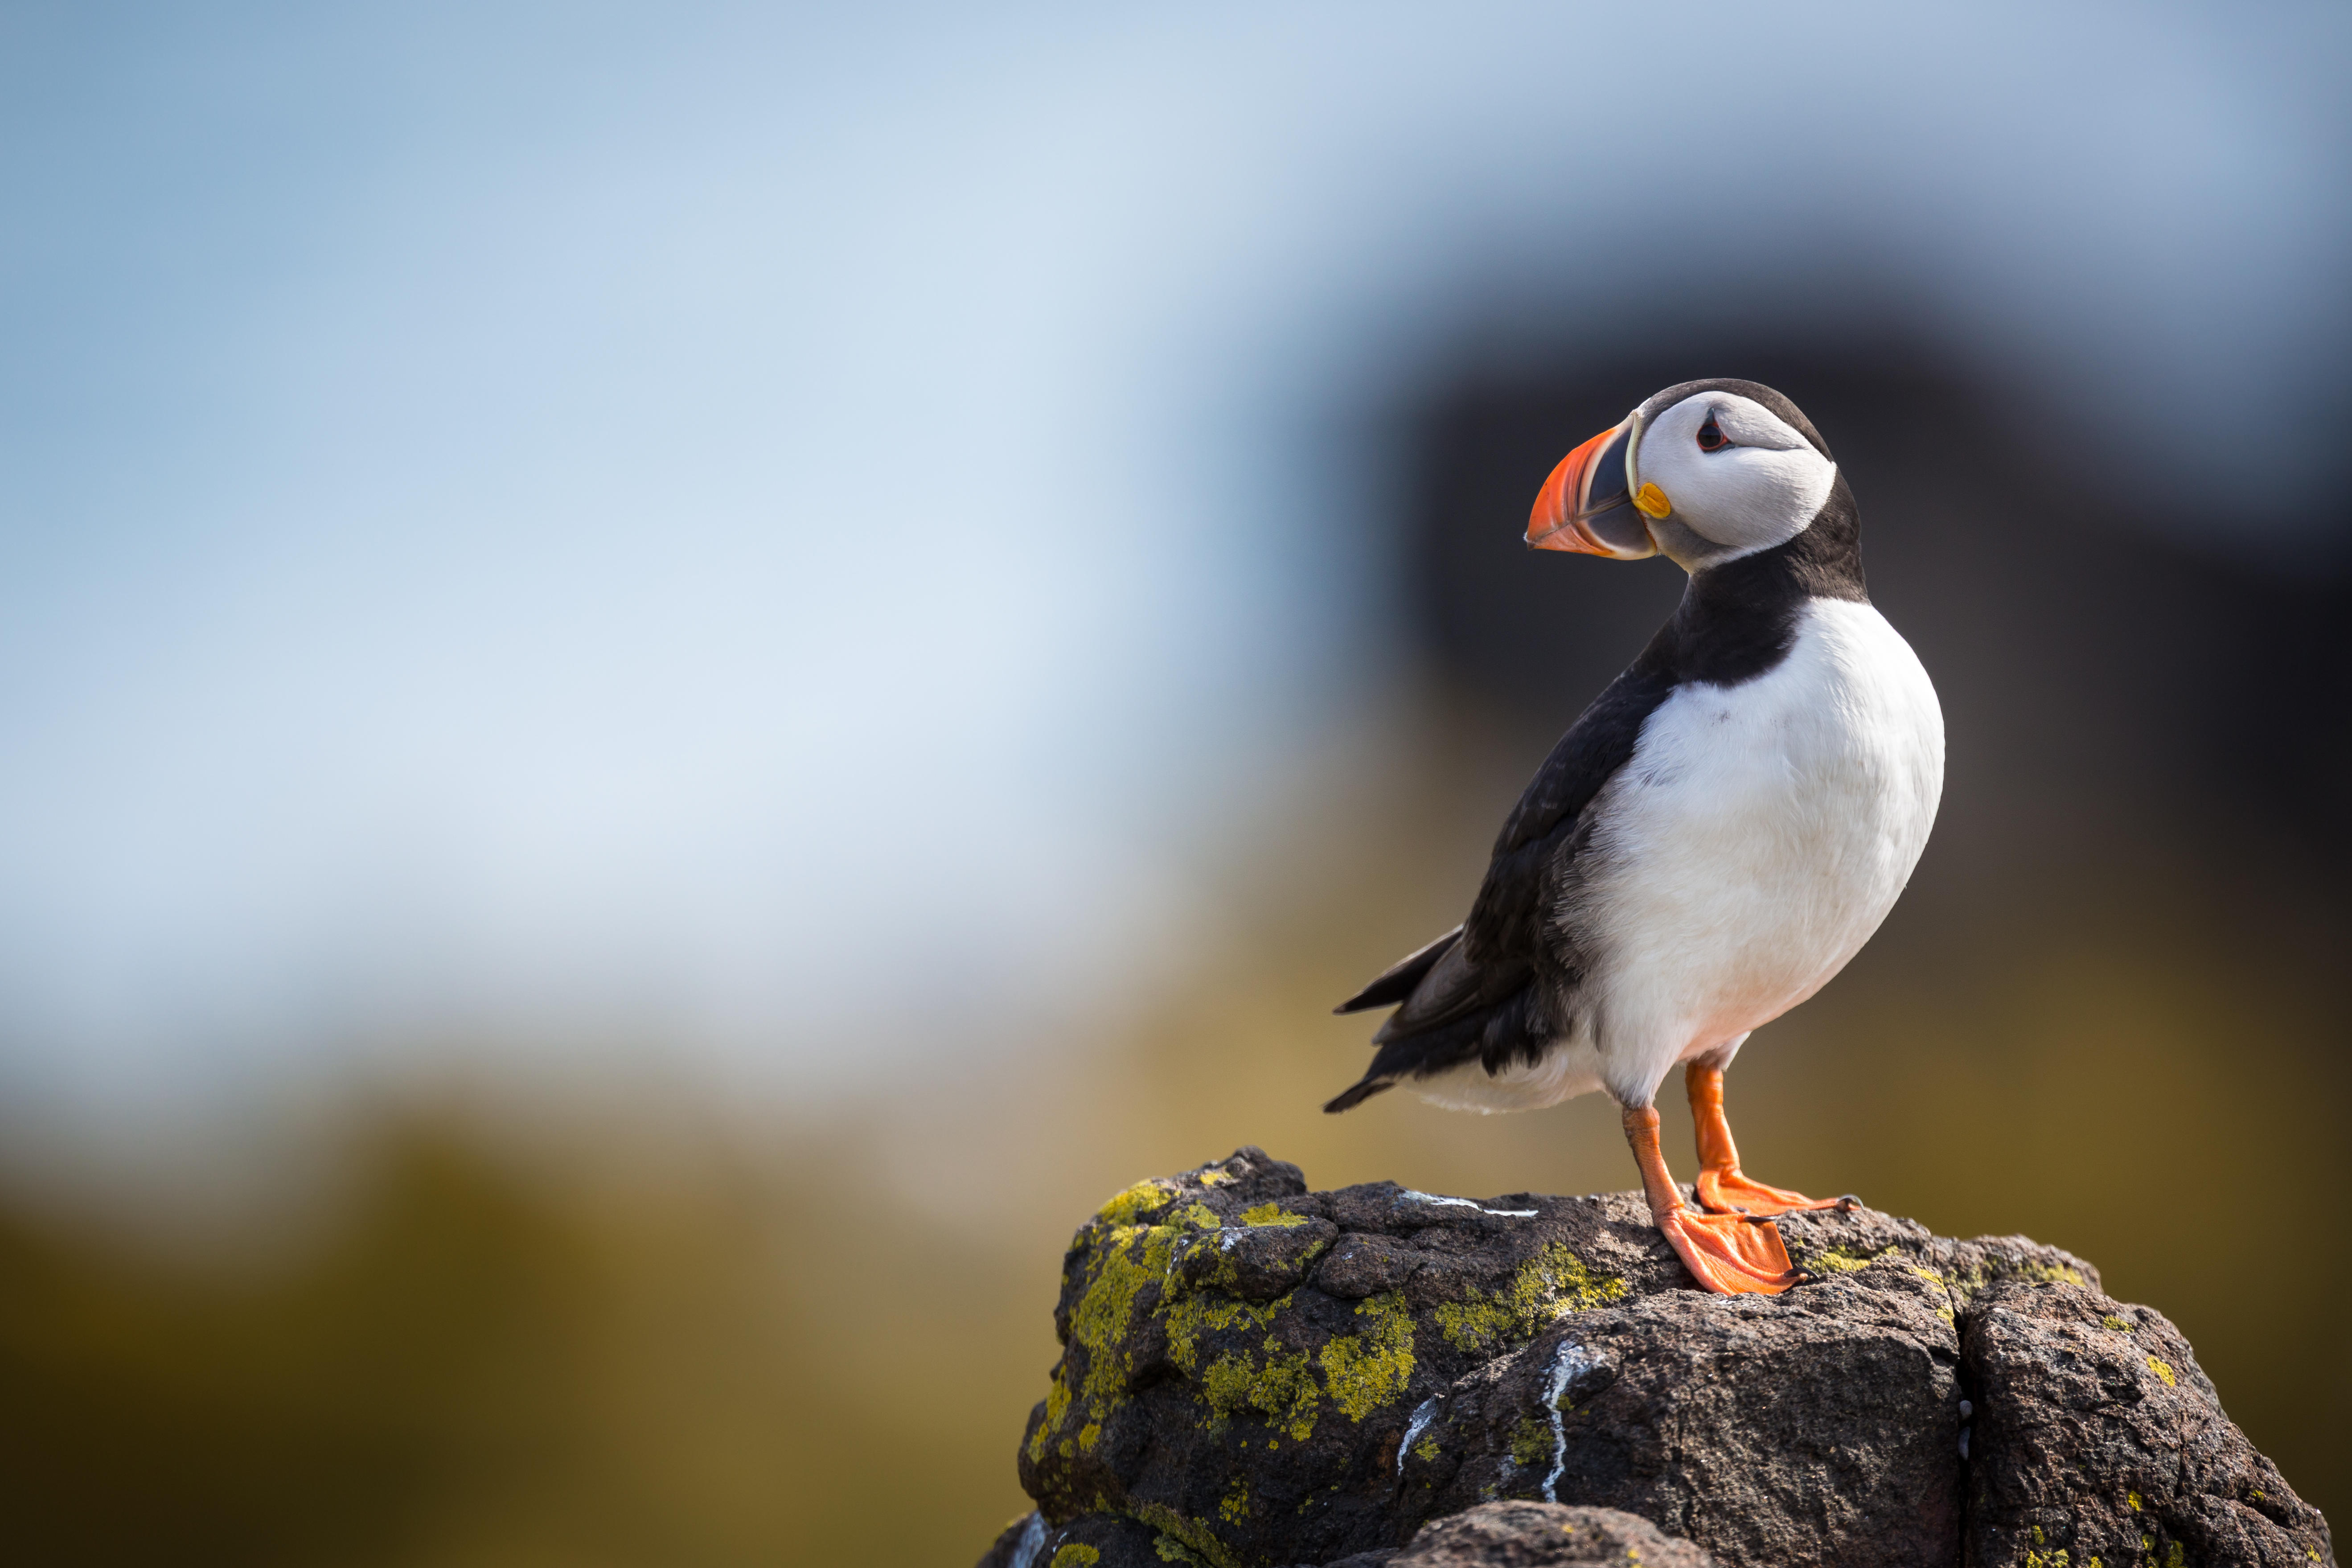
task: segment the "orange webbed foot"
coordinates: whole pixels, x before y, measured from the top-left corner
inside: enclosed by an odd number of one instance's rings
[[[1848,1211],[1859,1205],[1852,1196],[1816,1201],[1801,1194],[1759,1183],[1747,1177],[1734,1165],[1727,1169],[1703,1168],[1695,1185],[1698,1204],[1711,1214],[1769,1216],[1788,1213],[1827,1210]]]
[[[1776,1226],[1769,1222],[1736,1215],[1704,1214],[1678,1206],[1654,1215],[1657,1225],[1702,1288],[1721,1294],[1779,1294],[1807,1277],[1793,1268]]]
[[[1623,1107],[1623,1127],[1641,1173],[1654,1221],[1703,1289],[1722,1294],[1778,1294],[1805,1278],[1793,1268],[1777,1227],[1768,1219],[1740,1215],[1706,1214],[1687,1207],[1665,1164],[1658,1141],[1659,1116],[1653,1106],[1643,1104]]]
[[[1816,1201],[1801,1194],[1753,1181],[1741,1173],[1738,1152],[1723,1108],[1723,1069],[1695,1060],[1687,1066],[1685,1077],[1701,1168],[1696,1185],[1696,1199],[1703,1208],[1717,1215],[1741,1214],[1760,1217],[1801,1211],[1849,1210],[1859,1205],[1852,1196]]]

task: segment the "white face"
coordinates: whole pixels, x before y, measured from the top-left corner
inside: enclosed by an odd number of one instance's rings
[[[1802,435],[1755,401],[1728,392],[1702,392],[1688,396],[1653,417],[1644,427],[1636,460],[1640,481],[1659,487],[1673,510],[1653,531],[1664,552],[1691,570],[1775,547],[1805,529],[1830,496],[1837,469]],[[1686,542],[1676,539],[1675,521],[1698,538]]]

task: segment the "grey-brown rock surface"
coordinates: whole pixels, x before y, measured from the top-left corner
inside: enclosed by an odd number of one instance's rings
[[[1369,1568],[1715,1568],[1715,1559],[1696,1545],[1669,1537],[1644,1520],[1613,1510],[1522,1501],[1489,1502],[1424,1526],[1404,1551],[1355,1559]]]
[[[2326,1560],[2326,1525],[2229,1421],[2186,1339],[2160,1314],[2069,1285],[2024,1290],[2001,1285],[1979,1296],[1965,1325],[1963,1373],[1978,1392],[1966,1562],[1973,1568],[2000,1568],[2037,1560],[2048,1564],[2160,1563],[2292,1565]]]
[[[1816,1279],[1774,1299],[1699,1293],[1633,1194],[1466,1201],[1377,1184],[1312,1194],[1297,1169],[1247,1148],[1227,1160],[1119,1194],[1073,1240],[1055,1321],[1065,1352],[1023,1438],[1019,1474],[1041,1513],[1009,1531],[984,1561],[994,1568],[1111,1568],[1176,1562],[1286,1568],[1421,1548],[1423,1526],[1507,1499],[1622,1510],[1737,1568],[1852,1563],[2084,1568],[2229,1563],[2333,1563],[2326,1526],[2230,1424],[2180,1339],[2156,1313],[2107,1301],[2088,1263],[2018,1237],[1953,1241],[1871,1210],[1780,1220],[1792,1258]],[[1475,1530],[1435,1563],[1552,1560],[1475,1555]]]

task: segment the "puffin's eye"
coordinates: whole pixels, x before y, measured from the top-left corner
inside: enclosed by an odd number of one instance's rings
[[[1710,416],[1697,432],[1697,443],[1703,450],[1711,452],[1722,449],[1731,444],[1723,435],[1714,418]]]

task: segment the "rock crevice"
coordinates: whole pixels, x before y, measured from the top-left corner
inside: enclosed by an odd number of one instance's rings
[[[1323,1564],[1616,1562],[1614,1541],[1643,1561],[1636,1527],[1726,1568],[1853,1563],[2020,1568],[2185,1568],[2193,1563],[2333,1564],[2326,1526],[2229,1422],[2185,1341],[2158,1312],[2109,1301],[2089,1263],[2018,1237],[1955,1241],[1870,1209],[1781,1219],[1792,1258],[1815,1278],[1777,1299],[1699,1293],[1633,1194],[1463,1200],[1381,1184],[1311,1193],[1297,1169],[1246,1148],[1229,1159],[1118,1194],[1073,1239],[1055,1318],[1064,1352],[1018,1452],[1021,1483],[1039,1506],[982,1560],[992,1568],[1199,1563],[1220,1568]]]

